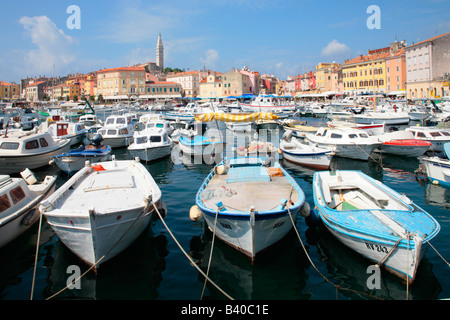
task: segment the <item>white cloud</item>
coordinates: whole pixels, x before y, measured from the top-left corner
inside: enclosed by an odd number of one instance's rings
[[[219,53],[214,49],[208,49],[206,52],[206,57],[201,59],[202,65],[203,63],[206,67],[207,68],[211,69],[215,67],[219,59]]]
[[[33,73],[50,74],[53,69],[53,64],[60,71],[70,66],[76,59],[75,55],[73,52],[73,47],[76,42],[73,38],[67,35],[60,29],[58,29],[54,22],[46,16],[37,16],[35,17],[22,17],[19,21],[27,32],[30,37],[33,44],[37,46],[37,49],[26,52],[24,57],[25,67]]]
[[[321,54],[324,56],[340,56],[346,54],[348,54],[351,50],[347,45],[340,43],[336,40],[332,40],[324,49],[323,47]]]

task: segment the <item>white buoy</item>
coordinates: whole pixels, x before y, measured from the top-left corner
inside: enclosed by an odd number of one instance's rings
[[[202,217],[202,212],[197,205],[193,205],[195,206],[192,206],[189,213],[191,221],[196,222],[197,222],[201,221]]]
[[[227,168],[223,165],[219,165],[221,166],[217,166],[216,171],[216,172],[218,175],[222,175],[227,173]]]

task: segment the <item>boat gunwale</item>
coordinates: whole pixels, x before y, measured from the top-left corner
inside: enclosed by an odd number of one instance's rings
[[[324,202],[323,192],[321,187],[317,185],[319,182],[317,178],[321,172],[314,173],[313,182],[313,194],[314,202],[322,219],[326,224],[328,226],[337,232],[343,233],[353,238],[370,239],[363,236],[368,235],[376,237],[381,241],[397,242],[400,237],[395,235],[377,232],[369,232],[358,227],[358,224],[355,223],[350,226],[339,220],[331,219],[327,213],[328,212],[336,213],[337,212],[344,213],[348,211],[367,211],[369,214],[371,210],[393,211],[405,213],[419,212],[429,219],[428,220],[434,224],[433,230],[430,234],[426,234],[423,239],[425,243],[430,241],[440,232],[440,226],[436,219],[427,212],[413,202],[409,204],[403,201],[399,193],[383,184],[383,185],[376,183],[374,179],[360,171],[356,170],[352,172],[356,172],[364,177],[368,178],[369,182],[389,193],[395,197],[405,205],[409,207],[412,210],[394,210],[378,209],[350,210],[342,211],[330,208],[326,204],[322,205],[319,202],[316,188],[319,189],[320,195],[322,198],[322,202]],[[406,247],[406,238],[402,238],[399,244],[400,247]],[[410,240],[409,247],[414,246],[414,241]],[[343,230],[353,231],[355,233],[351,233]],[[342,171],[352,171],[350,170],[339,170]],[[334,226],[339,226],[339,229]],[[360,236],[356,235],[357,232]]]
[[[201,211],[210,216],[216,216],[216,214],[221,218],[231,218],[237,220],[248,220],[250,217],[250,213],[246,211],[229,210],[227,209],[220,211],[214,210],[204,205],[201,199],[201,194],[205,189],[215,174],[215,169],[219,166],[224,164],[227,159],[223,159],[219,164],[215,166],[204,180],[196,195],[196,204],[201,210]],[[262,211],[255,211],[255,221],[273,219],[288,215],[300,209],[306,201],[306,198],[303,191],[293,178],[289,175],[285,169],[279,166],[288,182],[294,187],[298,195],[298,201],[292,206],[283,210],[276,210],[274,209]],[[239,157],[246,159],[259,159],[256,157]],[[254,165],[256,164],[249,163],[249,165]]]

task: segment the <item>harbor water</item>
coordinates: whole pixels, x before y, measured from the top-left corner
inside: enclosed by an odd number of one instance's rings
[[[171,156],[152,163],[144,163],[161,189],[167,210],[166,226],[156,217],[150,227],[124,252],[101,266],[96,275],[91,271],[82,277],[79,287],[64,290],[72,273],[69,266],[78,266],[82,273],[88,269],[73,253],[62,244],[43,218],[41,232],[37,223],[24,235],[0,250],[0,300],[29,300],[35,271],[33,300],[56,299],[135,300],[227,300],[221,289],[235,300],[430,300],[450,298],[450,280],[449,271],[450,250],[447,245],[450,234],[450,189],[434,185],[414,174],[420,163],[420,159],[389,156],[374,160],[360,161],[334,157],[331,170],[360,170],[406,196],[428,212],[441,224],[441,230],[426,253],[419,267],[415,282],[408,286],[400,279],[381,268],[378,286],[371,285],[371,262],[358,255],[333,238],[321,223],[309,227],[300,215],[295,222],[298,234],[293,230],[278,243],[261,254],[253,264],[246,257],[217,239],[213,242],[212,232],[206,227],[204,221],[192,222],[189,217],[190,208],[195,204],[195,196],[203,180],[213,167],[214,163],[199,163],[181,154],[176,145]],[[312,182],[314,170],[280,160],[281,165],[292,175],[304,191],[307,201],[313,210]],[[56,167],[48,167],[33,171],[40,179],[48,175],[57,175],[59,188],[69,177]],[[205,281],[201,273],[192,265],[192,261],[206,274],[210,260],[209,277],[219,286],[220,290]],[[116,159],[132,159],[126,148],[114,150]],[[314,126],[325,124],[325,120],[309,118],[299,118]],[[34,265],[37,242],[38,252],[36,269]],[[180,245],[192,260],[185,256]]]

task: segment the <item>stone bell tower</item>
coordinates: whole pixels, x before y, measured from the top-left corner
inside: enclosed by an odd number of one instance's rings
[[[156,50],[156,63],[158,67],[159,67],[161,72],[164,71],[164,48],[161,37],[161,33],[159,33]]]

